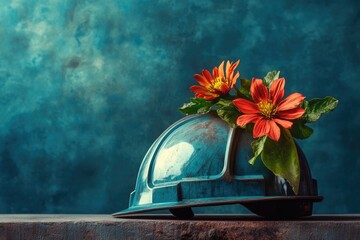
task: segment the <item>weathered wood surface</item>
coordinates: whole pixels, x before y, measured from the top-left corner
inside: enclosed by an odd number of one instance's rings
[[[208,216],[204,215],[198,216],[191,220],[178,220],[169,215],[137,215],[136,217],[124,218],[114,218],[109,215],[0,215],[0,240],[5,239],[47,239],[60,240],[71,239],[250,239],[287,239],[324,239],[329,240],[360,239],[360,215],[329,215],[315,216],[299,220],[283,221],[269,221],[258,217],[246,215],[237,216],[233,215],[219,216]]]

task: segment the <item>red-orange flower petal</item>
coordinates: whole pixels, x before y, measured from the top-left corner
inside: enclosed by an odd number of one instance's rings
[[[220,90],[221,88],[221,92],[224,94],[228,93],[231,89],[230,86],[229,86],[226,84],[222,84]]]
[[[287,129],[290,129],[292,127],[293,123],[290,121],[285,120],[276,118],[272,119],[277,123],[283,127]]]
[[[218,69],[219,68],[215,67],[213,69],[213,78],[215,78],[219,77]]]
[[[209,91],[203,86],[194,85],[190,87],[190,90],[195,93],[206,93]]]
[[[220,78],[221,77],[225,77],[224,72],[224,62],[223,60],[219,66],[218,70]]]
[[[273,104],[278,105],[283,97],[284,97],[284,93],[285,79],[283,78],[278,79],[274,80],[270,87],[270,98],[273,102]]]
[[[231,84],[231,88],[235,85],[237,80],[240,75],[240,74],[238,71],[235,76],[233,76]]]
[[[253,99],[255,103],[258,103],[263,100],[268,100],[268,91],[267,89],[263,83],[264,82],[260,79],[253,78],[252,83],[250,89],[251,94]]]
[[[305,109],[298,107],[295,108],[283,111],[278,111],[276,115],[277,115],[278,118],[289,120],[293,120],[298,118],[302,116],[305,112]]]
[[[258,114],[244,114],[240,116],[237,119],[236,124],[242,127],[243,127],[247,124],[252,122],[256,122],[257,120],[261,118]]]
[[[253,137],[256,138],[261,137],[268,134],[270,130],[270,125],[267,119],[261,118],[259,118],[256,122],[254,126],[253,133]]]
[[[280,128],[279,128],[274,120],[269,120],[270,129],[268,134],[269,138],[275,141],[278,141],[280,137]]]
[[[211,95],[196,94],[195,93],[195,97],[198,98],[202,98],[206,100],[211,101],[217,98],[218,97],[220,96],[218,95],[215,96]]]
[[[204,98],[206,100],[213,100],[219,96],[218,94],[208,92],[208,91],[205,87],[201,86],[200,86],[195,85],[190,87],[190,90],[195,93],[195,97],[200,98]]]
[[[301,94],[296,92],[289,95],[288,97],[281,101],[278,107],[278,111],[282,111],[291,109],[295,108],[300,104],[302,103],[305,98],[306,97]]]
[[[213,79],[210,72],[207,70],[202,70],[202,73],[205,78],[210,82],[212,82]]]
[[[203,98],[203,99],[211,101],[212,100],[216,99],[216,98],[220,96],[218,95],[209,95],[201,93],[195,93],[195,97],[198,98]]]
[[[229,60],[228,62],[227,60],[225,70],[226,78],[230,79],[233,72],[234,71],[230,71],[231,65],[232,65]]]
[[[239,98],[234,100],[233,99],[233,104],[242,112],[246,114],[251,113],[259,113],[259,109],[258,109],[257,105],[250,101],[245,99]]]
[[[199,74],[195,74],[194,77],[199,84],[205,87],[209,86],[210,84],[210,82],[203,76]]]
[[[238,61],[234,63],[229,63],[231,62],[227,61],[226,66],[226,78],[230,79],[233,77],[231,76],[238,65],[239,65],[240,61],[239,59]]]

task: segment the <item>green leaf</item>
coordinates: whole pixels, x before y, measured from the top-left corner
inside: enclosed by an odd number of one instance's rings
[[[263,151],[261,155],[264,165],[277,176],[283,177],[288,181],[292,188],[295,194],[298,194],[298,191],[300,179],[300,166],[296,146],[294,141],[289,130],[281,128],[281,136],[278,142],[274,141],[269,138],[266,139],[264,146]]]
[[[291,133],[293,137],[300,139],[305,139],[311,136],[313,132],[313,129],[305,125],[305,122],[300,120],[296,120],[290,130]]]
[[[309,101],[304,101],[302,106],[306,111],[302,118],[304,121],[309,122],[314,122],[318,120],[321,116],[321,115],[329,112],[333,110],[337,107],[339,101],[333,97],[329,96],[326,97],[321,99],[320,98],[316,98],[312,99]]]
[[[204,114],[208,113],[211,109],[212,106],[214,106],[215,102],[206,100],[201,98],[192,98],[190,103],[187,103],[185,104],[180,108],[179,109],[180,112],[187,115],[194,114]]]
[[[219,100],[216,104],[217,105],[225,106],[229,106],[233,105],[232,102],[232,100],[227,100],[222,98],[220,99]]]
[[[264,144],[267,138],[267,136],[263,136],[255,140],[251,143],[251,145],[254,155],[248,162],[252,165],[254,165],[255,161],[260,154],[262,153],[264,146]]]
[[[270,87],[273,81],[279,78],[280,72],[281,71],[274,71],[267,73],[267,74],[264,78],[264,82],[265,86]]]
[[[251,88],[251,81],[247,79],[243,78],[241,79],[240,80],[240,84],[241,88],[240,88],[239,92],[247,98],[251,99],[250,86]]]
[[[240,112],[237,109],[232,103],[231,105],[220,107],[222,108],[217,109],[217,112],[218,116],[228,123],[232,128],[236,128],[237,126],[236,121],[239,116],[240,116]]]

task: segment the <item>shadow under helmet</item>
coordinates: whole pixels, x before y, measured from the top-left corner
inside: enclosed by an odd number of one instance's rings
[[[113,214],[114,217],[120,217],[148,211],[168,209],[174,215],[180,218],[189,218],[193,217],[192,207],[233,204],[241,204],[257,215],[269,218],[293,218],[312,215],[313,202],[321,201],[322,197],[318,196],[316,180],[312,179],[306,158],[296,143],[300,164],[300,182],[298,196],[294,193],[288,182],[283,178],[275,175],[267,169],[259,158],[253,166],[248,163],[253,154],[251,148],[252,136],[240,128],[233,129],[224,121],[214,114],[188,116],[176,122],[166,130],[162,134],[152,145],[145,156],[139,170],[135,189],[130,195],[129,208]]]

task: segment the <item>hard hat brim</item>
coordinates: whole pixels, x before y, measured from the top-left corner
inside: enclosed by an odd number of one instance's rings
[[[323,196],[272,196],[270,197],[261,197],[221,198],[201,199],[197,199],[185,200],[177,202],[157,203],[144,205],[132,206],[124,210],[112,214],[112,216],[118,218],[130,216],[134,214],[147,212],[151,211],[162,210],[168,210],[186,208],[209,206],[239,204],[243,205],[252,211],[261,216],[268,217],[272,218],[277,216],[276,214],[277,212],[279,217],[284,215],[279,212],[279,208],[286,209],[293,209],[295,204],[301,208],[310,207],[305,205],[311,203],[311,209],[313,202],[319,202],[323,200]],[[296,217],[302,216],[306,216],[308,211],[305,209],[303,213],[296,214],[292,213],[289,213],[289,216]],[[268,213],[272,209],[275,213]],[[262,205],[266,205],[266,208],[263,208]],[[268,208],[271,204],[272,208]]]

